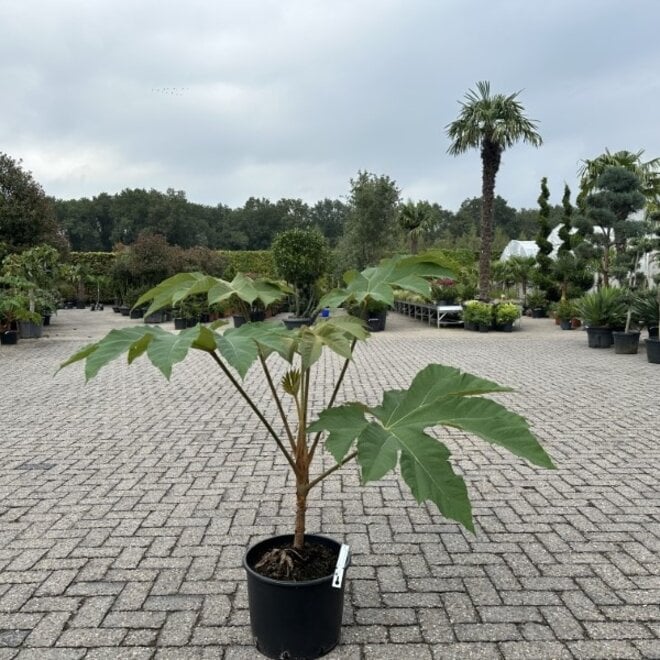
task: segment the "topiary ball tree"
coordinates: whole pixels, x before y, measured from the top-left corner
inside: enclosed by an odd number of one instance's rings
[[[277,273],[295,288],[295,316],[299,318],[307,315],[315,305],[313,286],[316,280],[325,272],[328,262],[329,248],[325,238],[317,229],[290,229],[277,235],[272,244],[272,255]]]

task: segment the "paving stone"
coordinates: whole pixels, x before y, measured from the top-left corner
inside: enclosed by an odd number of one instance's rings
[[[444,520],[432,506],[418,506],[395,474],[362,489],[355,466],[348,466],[320,486],[308,512],[310,528],[351,543],[354,555],[348,578],[342,643],[327,658],[354,660],[370,657],[425,658],[654,658],[660,631],[660,531],[658,524],[657,422],[660,408],[652,386],[657,375],[642,353],[624,361],[587,349],[583,332],[563,333],[547,320],[524,319],[520,331],[482,336],[456,329],[438,329],[392,314],[387,328],[358,351],[341,393],[342,400],[366,399],[376,404],[383,388],[405,388],[416,371],[431,360],[450,364],[515,387],[497,398],[526,416],[557,464],[555,472],[537,469],[453,428],[441,433],[472,495],[476,535]],[[48,337],[1,352],[2,369],[16,386],[12,404],[0,400],[0,422],[5,433],[0,441],[0,641],[0,658],[128,657],[254,659],[242,558],[247,545],[267,535],[291,530],[291,478],[244,404],[214,372],[211,376],[201,353],[176,367],[169,384],[154,371],[113,363],[87,386],[77,366],[59,373],[55,387],[48,373],[82,344],[128,322],[111,313],[62,310]],[[318,399],[341,367],[341,360],[329,355],[314,386]],[[553,372],[572,384],[568,393],[556,379],[538,377]],[[211,388],[222,398],[222,407],[208,406]],[[52,467],[27,471],[19,466],[35,463]],[[332,466],[332,457],[320,453],[324,466]],[[260,384],[251,372],[245,386]]]
[[[535,642],[503,642],[500,646],[503,655],[506,660],[528,660],[532,658],[535,660],[571,660],[574,656],[561,642],[553,641],[539,641]]]

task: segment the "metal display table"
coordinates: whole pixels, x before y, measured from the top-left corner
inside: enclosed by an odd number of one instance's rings
[[[398,312],[421,321],[426,321],[431,325],[434,321],[439,329],[442,325],[463,325],[463,319],[462,317],[463,309],[461,305],[436,305],[406,301],[395,301],[394,308]]]

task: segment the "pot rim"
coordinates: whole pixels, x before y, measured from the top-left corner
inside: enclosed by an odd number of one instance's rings
[[[265,576],[256,571],[248,564],[247,557],[252,552],[260,545],[281,539],[291,540],[295,535],[290,533],[267,537],[251,545],[243,556],[242,563],[245,570],[252,576],[266,583],[292,589],[308,586],[321,584],[325,582],[331,582],[335,571],[325,576],[311,580],[300,581],[278,580]],[[323,539],[332,543],[341,548],[341,543],[327,536],[316,534],[305,534],[304,539]]]

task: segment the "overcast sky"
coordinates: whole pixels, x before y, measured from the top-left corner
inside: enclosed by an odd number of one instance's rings
[[[521,144],[505,152],[496,190],[515,207],[535,207],[541,176],[548,176],[553,203],[560,203],[564,180],[575,190],[579,161],[609,150],[645,150],[645,159],[660,156],[660,0],[185,0],[0,0],[0,150],[21,159],[50,196],[76,198],[135,187],[184,190],[191,201],[240,207],[248,197],[299,197],[308,202],[348,195],[351,178],[360,170],[389,175],[399,184],[404,198],[428,199],[454,211],[466,197],[480,196],[480,158],[476,151],[457,157],[448,156],[445,126],[457,116],[460,98],[480,80],[490,80],[493,92],[521,91],[520,99],[545,140],[540,150]]]

